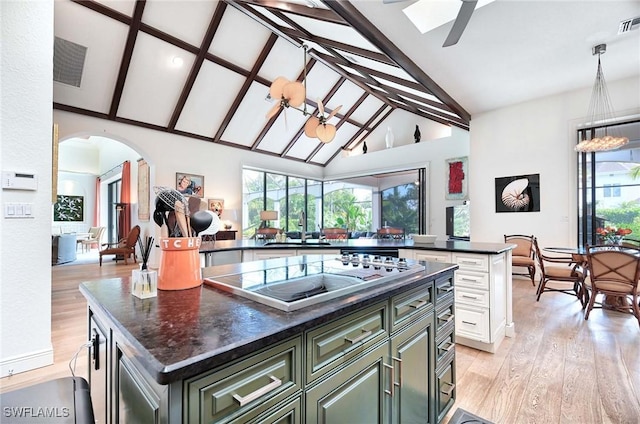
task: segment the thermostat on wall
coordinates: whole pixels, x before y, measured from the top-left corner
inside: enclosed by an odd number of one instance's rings
[[[27,190],[37,190],[37,178],[35,174],[22,173],[16,172],[12,172],[2,171],[2,189]]]

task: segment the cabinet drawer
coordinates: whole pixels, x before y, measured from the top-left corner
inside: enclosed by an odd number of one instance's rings
[[[458,264],[461,270],[467,270],[485,272],[489,272],[489,263],[488,256],[484,255],[467,253],[455,253],[451,256],[454,263]]]
[[[451,263],[451,253],[444,251],[427,251],[415,250],[415,259],[419,261],[427,261],[440,262]]]
[[[455,294],[455,301],[457,304],[460,303],[482,307],[489,307],[490,305],[489,298],[490,300],[489,292],[487,291],[470,289],[465,287],[458,287]]]
[[[433,294],[434,286],[431,281],[426,287],[421,287],[391,298],[392,331],[395,331],[398,327],[416,317],[420,314],[433,308],[434,304],[433,299]]]
[[[482,290],[489,290],[489,274],[480,272],[457,270],[455,274],[455,282],[456,286],[468,287],[477,289]]]
[[[454,291],[454,282],[453,278],[449,277],[442,277],[435,280],[435,289],[436,303],[436,307],[443,302],[445,297],[453,293]]]
[[[456,392],[455,359],[453,356],[449,362],[445,364],[442,368],[437,369],[436,374],[436,404],[437,422],[441,422],[446,414],[455,402]]]
[[[233,424],[270,424],[301,423],[302,413],[302,405],[301,394],[293,399],[284,402],[280,404],[263,414],[250,421],[246,421],[245,417],[241,417],[237,420]]]
[[[248,358],[226,366],[221,370],[208,375],[186,380],[185,407],[189,422],[229,422],[244,414],[245,421],[262,412],[301,389],[301,369],[302,359],[300,338],[295,338],[272,348],[264,350]]]
[[[388,337],[387,311],[386,303],[380,303],[348,315],[333,322],[311,330],[306,333],[306,382],[308,383],[358,355],[365,349],[375,343]]]
[[[437,309],[435,323],[436,321],[436,337],[440,337],[440,332],[447,331],[446,327],[453,327],[455,320],[455,309],[453,301],[451,301]]]
[[[443,361],[447,359],[450,355],[454,355],[455,349],[454,327],[451,327],[450,330],[444,333],[444,336],[440,336],[436,342],[436,367],[439,367]]]
[[[490,342],[489,337],[489,310],[485,308],[478,308],[470,306],[456,304],[456,319],[455,317],[456,334],[471,339],[487,343]]]

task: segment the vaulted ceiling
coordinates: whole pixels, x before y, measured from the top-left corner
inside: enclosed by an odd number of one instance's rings
[[[210,142],[322,166],[331,161],[342,150],[355,148],[397,109],[445,125],[468,129],[471,115],[455,98],[461,98],[476,111],[479,96],[469,97],[473,90],[496,93],[495,106],[504,105],[505,89],[511,90],[511,101],[519,101],[563,87],[570,89],[591,85],[596,67],[589,51],[568,55],[567,37],[578,51],[599,40],[581,40],[578,46],[575,37],[585,37],[585,30],[595,18],[610,25],[634,12],[638,2],[561,2],[553,10],[582,22],[567,23],[566,36],[545,43],[544,7],[528,3],[550,4],[554,2],[495,2],[476,11],[458,46],[440,47],[451,23],[421,36],[401,12],[402,4],[383,4],[382,0],[360,1],[259,0],[187,1],[148,0],[92,1],[55,0],[54,108],[190,137]],[[271,118],[266,116],[278,102],[269,97],[269,86],[279,75],[306,85],[305,101],[299,108],[279,108]],[[536,41],[536,31],[523,31],[530,39],[520,41],[523,51],[507,51],[514,44],[508,34],[499,40],[504,49],[497,48],[495,21],[507,28],[515,26],[504,17],[515,14],[514,3],[519,3],[518,14],[526,13],[542,33]],[[535,82],[535,68],[517,74],[519,63],[544,62],[544,58],[529,57],[536,43],[547,46],[548,67],[556,73],[561,54],[582,65],[573,69],[564,64],[568,77],[548,76],[544,66],[538,65],[548,79]],[[335,139],[327,144],[305,134],[304,125],[309,116],[319,114],[319,103],[323,103],[325,115],[336,114],[328,122],[337,128]],[[639,74],[634,58],[615,53],[616,59],[625,58],[615,78]],[[639,45],[636,34],[618,41],[626,52]],[[521,86],[532,85],[525,94],[511,87],[515,79]],[[595,7],[583,3],[615,3],[618,8]],[[557,19],[549,8],[545,16],[555,24]],[[503,68],[495,68],[496,56]],[[487,50],[478,52],[479,43]]]

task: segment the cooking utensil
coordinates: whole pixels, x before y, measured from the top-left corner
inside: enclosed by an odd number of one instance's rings
[[[191,215],[191,226],[195,233],[194,235],[197,236],[201,233],[200,232],[208,228],[213,220],[212,216],[205,211],[197,211]]]

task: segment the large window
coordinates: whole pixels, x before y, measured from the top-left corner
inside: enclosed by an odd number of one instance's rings
[[[633,232],[628,237],[640,240],[640,121],[620,125],[618,130],[630,138],[629,144],[617,150],[592,153],[582,153],[578,155],[578,197],[579,215],[578,242],[580,246],[602,243],[595,231],[598,227],[612,226],[618,228],[630,228]],[[589,132],[582,129],[582,133]]]
[[[243,238],[252,238],[257,228],[263,224],[260,219],[260,210],[274,210],[278,212],[278,219],[268,222],[269,226],[282,229],[288,233],[300,231],[317,232],[326,227],[346,228],[349,232],[371,233],[383,225],[404,228],[407,233],[423,233],[426,219],[421,217],[426,205],[424,190],[419,189],[426,184],[426,173],[424,169],[350,178],[350,180],[330,181],[325,182],[280,174],[249,169],[243,169]],[[306,220],[302,222],[302,215],[306,215]]]
[[[418,195],[418,184],[414,183],[410,183],[389,188],[382,191],[382,222],[384,226],[404,228],[406,234],[419,233],[418,226],[418,206],[419,202]]]

